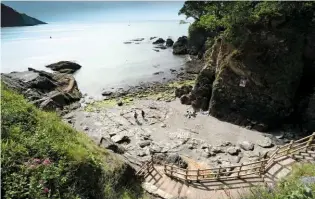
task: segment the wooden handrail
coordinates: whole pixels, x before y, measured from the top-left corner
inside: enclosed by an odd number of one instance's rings
[[[164,169],[165,173],[175,178],[181,179],[187,181],[187,180],[192,181],[213,180],[217,179],[238,178],[242,176],[246,176],[255,174],[259,174],[260,176],[265,173],[272,164],[278,159],[285,156],[292,155],[297,152],[307,148],[315,146],[315,131],[312,135],[302,138],[296,141],[292,141],[288,144],[276,148],[276,149],[268,159],[264,159],[257,161],[239,165],[234,165],[223,167],[214,168],[208,169],[199,169],[195,170],[183,169],[173,165],[164,164]],[[246,166],[256,165],[255,164],[260,165],[249,168]],[[236,173],[236,176],[226,176],[225,174],[231,175]],[[235,169],[231,171],[225,171],[228,169]],[[251,170],[252,172],[247,173]],[[246,172],[245,174],[241,172]]]

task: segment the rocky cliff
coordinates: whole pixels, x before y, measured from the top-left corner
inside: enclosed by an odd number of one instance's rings
[[[204,58],[206,61],[203,69],[198,76],[193,90],[191,94],[192,102],[196,107],[205,110],[209,110],[209,113],[219,119],[258,130],[263,131],[280,126],[285,123],[296,124],[304,131],[314,131],[314,108],[315,62],[314,60],[315,50],[314,24],[306,28],[297,28],[297,20],[289,17],[280,16],[263,20],[254,24],[248,24],[247,29],[247,33],[241,37],[239,45],[235,45],[225,38],[223,35],[216,40],[210,49],[205,53]]]
[[[6,27],[25,26],[30,26],[42,24],[46,24],[46,23],[34,18],[22,13],[20,13],[9,7],[1,3],[1,27]]]

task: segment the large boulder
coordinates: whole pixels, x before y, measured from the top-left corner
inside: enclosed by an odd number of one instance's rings
[[[168,155],[168,156],[166,160],[167,163],[170,164],[175,165],[181,168],[186,169],[188,166],[187,162],[184,161],[179,154],[172,154]]]
[[[172,39],[168,38],[166,41],[166,46],[169,47],[173,46],[174,42]]]
[[[165,43],[165,40],[162,38],[158,38],[157,40],[152,43],[155,44],[161,44]]]
[[[19,72],[14,72],[6,74],[1,74],[2,82],[8,87],[22,94],[32,103],[38,106],[43,109],[48,110],[64,109],[65,108],[70,107],[71,104],[79,101],[82,95],[77,86],[77,84],[73,76],[68,74],[58,73],[50,73],[29,68],[29,71]]]
[[[181,36],[183,37],[179,37],[177,41],[174,43],[173,48],[173,54],[178,55],[183,55],[188,53],[188,38],[185,36]]]
[[[192,104],[191,103],[191,100],[189,96],[188,95],[184,95],[180,97],[180,100],[181,104],[188,105]]]
[[[60,72],[61,73],[66,73],[71,74],[75,72],[81,68],[81,65],[78,64],[73,62],[67,61],[59,61],[59,62],[47,65],[46,67],[51,69],[51,70]]]
[[[184,85],[180,87],[175,89],[175,97],[178,97],[179,98],[184,95],[189,94],[192,90],[192,86],[188,85]]]

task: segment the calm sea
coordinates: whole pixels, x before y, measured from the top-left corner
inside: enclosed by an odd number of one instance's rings
[[[81,91],[90,95],[96,96],[100,94],[102,90],[123,85],[134,85],[141,81],[154,80],[159,77],[153,75],[154,72],[165,71],[164,75],[167,76],[170,68],[180,68],[184,63],[185,59],[181,56],[174,56],[171,49],[161,50],[158,52],[153,51],[153,45],[149,38],[154,36],[161,37],[165,39],[169,37],[175,40],[180,36],[187,35],[189,25],[185,24],[180,25],[178,21],[148,21],[144,22],[125,22],[85,24],[51,24],[27,27],[1,28],[1,72],[5,73],[15,71],[23,71],[30,67],[37,69],[49,71],[44,65],[63,60],[75,61],[83,66],[75,75]],[[137,38],[146,38],[139,44],[124,44],[123,42]]]

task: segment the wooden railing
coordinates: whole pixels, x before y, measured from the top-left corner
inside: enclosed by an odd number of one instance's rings
[[[153,170],[154,166],[154,162],[152,157],[151,160],[143,163],[143,165],[136,173],[137,176],[140,176],[145,175],[145,174],[150,172],[152,168]]]
[[[262,176],[269,168],[271,166],[281,158],[291,156],[303,150],[307,151],[311,147],[315,147],[315,132],[311,135],[296,141],[291,141],[290,143],[277,148],[272,154],[269,158],[260,160],[255,162],[232,166],[207,169],[199,169],[195,170],[189,169],[183,169],[173,165],[164,164],[164,170],[165,174],[173,178],[188,181],[197,181],[197,182],[209,180],[224,180],[236,178],[240,178],[254,176]]]

